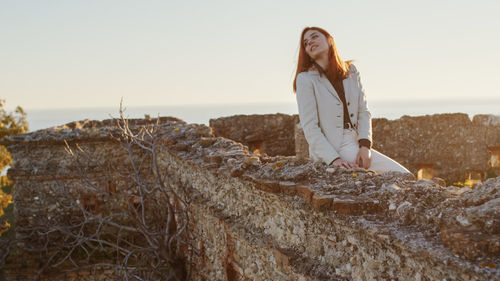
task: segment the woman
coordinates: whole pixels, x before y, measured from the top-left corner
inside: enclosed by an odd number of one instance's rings
[[[371,114],[368,109],[365,94],[360,81],[359,73],[351,61],[343,61],[340,57],[332,37],[326,30],[316,27],[307,27],[302,31],[297,69],[293,87],[297,99],[300,123],[302,127],[309,146],[309,154],[314,161],[321,161],[329,165],[350,168],[362,167],[362,168],[374,170],[380,173],[388,171],[410,172],[404,167],[390,158],[371,148],[372,140]]]

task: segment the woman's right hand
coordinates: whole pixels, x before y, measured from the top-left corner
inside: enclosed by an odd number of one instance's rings
[[[332,166],[350,168],[359,168],[359,166],[355,163],[351,163],[347,161],[340,158],[338,158],[330,164]]]

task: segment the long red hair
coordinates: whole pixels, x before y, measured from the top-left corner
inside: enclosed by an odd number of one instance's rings
[[[296,73],[294,79],[293,84],[293,88],[294,94],[296,91],[296,79],[298,74],[302,72],[308,71],[311,66],[313,65],[313,61],[310,56],[306,53],[304,43],[304,36],[307,31],[312,30],[316,30],[322,33],[327,39],[329,43],[330,47],[328,56],[329,62],[328,68],[324,70],[329,77],[334,80],[342,80],[347,78],[349,73],[349,67],[353,60],[343,61],[340,56],[333,38],[327,31],[321,28],[317,27],[307,27],[303,29],[300,38],[300,43],[298,60]]]

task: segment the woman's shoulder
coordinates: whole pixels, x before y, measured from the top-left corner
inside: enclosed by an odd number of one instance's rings
[[[351,62],[350,64],[349,62],[349,67],[347,75],[347,78],[351,78],[351,79],[355,78],[359,76],[359,72],[354,64]]]
[[[319,71],[313,66],[312,66],[307,69],[307,70],[300,72],[297,76],[298,79],[300,75],[300,79],[313,79],[314,77],[319,75]]]
[[[301,72],[297,75],[297,79],[309,79],[313,78],[314,74],[315,75],[317,74],[313,71],[310,70]]]
[[[353,63],[350,63],[349,66],[349,72],[355,74],[353,73],[358,73],[358,71],[356,67]]]

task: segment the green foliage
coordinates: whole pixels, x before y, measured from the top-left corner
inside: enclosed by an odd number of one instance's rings
[[[26,118],[26,114],[24,110],[19,106],[17,106],[14,112],[7,112],[4,108],[5,100],[0,99],[0,139],[4,138],[4,137],[16,135],[24,133],[28,131],[28,124]]]
[[[10,217],[12,212],[11,208],[7,208],[12,202],[12,197],[10,192],[6,192],[5,193],[3,189],[8,189],[8,185],[4,187],[6,188],[0,188],[0,235],[1,235],[9,229],[11,225],[10,224],[6,217],[3,217],[4,213],[8,214],[9,218]],[[6,177],[2,175],[2,180],[6,179]]]
[[[17,106],[14,112],[7,112],[4,108],[5,100],[0,99],[0,139],[6,137],[24,133],[28,131],[28,124],[26,118],[26,114],[20,106]],[[6,167],[12,163],[11,156],[5,147],[0,145],[0,171],[3,171]],[[12,196],[0,189],[0,217],[4,215],[4,210],[12,201]],[[6,220],[0,219],[0,234],[8,230],[10,223]],[[10,183],[6,176],[0,176],[0,188],[9,185]]]

